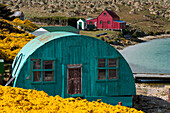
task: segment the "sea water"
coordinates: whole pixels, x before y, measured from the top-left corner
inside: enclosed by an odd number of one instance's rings
[[[170,38],[165,38],[161,39],[156,39],[152,40],[142,43],[132,46],[130,46],[124,49],[119,51],[124,57],[127,61],[131,68],[133,73],[170,73]]]

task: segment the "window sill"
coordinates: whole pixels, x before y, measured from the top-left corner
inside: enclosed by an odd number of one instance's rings
[[[55,81],[45,81],[41,82],[31,82],[31,84],[52,84],[57,82]]]
[[[104,79],[102,80],[96,80],[96,82],[107,82],[105,81],[110,82],[118,82],[120,80],[118,79],[110,79],[108,80]]]
[[[42,83],[44,84],[49,83],[57,83],[54,81],[43,81]]]

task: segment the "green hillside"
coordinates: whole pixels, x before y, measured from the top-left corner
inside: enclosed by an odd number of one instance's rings
[[[81,17],[86,19],[90,17],[94,18],[98,16],[104,9],[109,9],[114,11],[120,16],[122,20],[126,21],[132,27],[140,29],[144,31],[170,31],[170,1],[166,1],[154,0],[151,1],[147,0],[130,0],[132,1],[126,0],[92,0],[90,1],[78,0],[29,0],[1,0],[1,2],[8,4],[10,9],[20,10],[24,12],[26,19],[30,19],[34,17],[53,17],[57,16],[68,17]]]
[[[4,3],[8,4],[10,9],[20,10],[24,12],[25,16],[27,19],[31,19],[34,17],[54,17],[58,16],[65,17],[75,17],[84,18],[86,19],[90,17],[93,18],[97,17],[104,9],[109,9],[114,11],[120,16],[121,20],[122,20],[126,21],[128,25],[129,24],[134,28],[140,29],[147,32],[150,31],[156,32],[158,31],[160,32],[165,31],[170,31],[170,1],[166,0],[162,1],[158,0],[109,0],[92,0],[90,1],[78,0],[29,0],[0,0]],[[56,23],[54,22],[53,24],[57,24],[57,21]]]

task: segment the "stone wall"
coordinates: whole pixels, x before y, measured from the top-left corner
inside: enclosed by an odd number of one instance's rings
[[[168,97],[170,85],[170,83],[136,83],[136,94],[138,95],[151,96],[158,97],[164,100],[168,101]]]

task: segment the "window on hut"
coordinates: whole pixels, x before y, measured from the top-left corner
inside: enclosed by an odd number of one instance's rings
[[[110,59],[98,59],[98,80],[111,79],[117,79],[118,75],[117,60],[118,59],[112,59],[108,58]]]
[[[106,16],[106,13],[104,13],[104,16]]]
[[[33,81],[41,81],[41,72],[39,71],[34,71],[33,74]]]
[[[110,21],[106,22],[109,24],[110,24]]]
[[[54,81],[54,61],[52,60],[47,60],[35,59],[31,59],[31,60],[33,63],[33,73],[32,71],[33,75],[33,82],[41,82],[41,80],[46,81]]]
[[[44,69],[43,74],[43,81],[53,81],[54,75],[54,71],[50,70],[55,68],[54,67],[53,64],[54,66],[54,61],[43,61],[43,71]],[[47,69],[49,70],[46,70]]]

